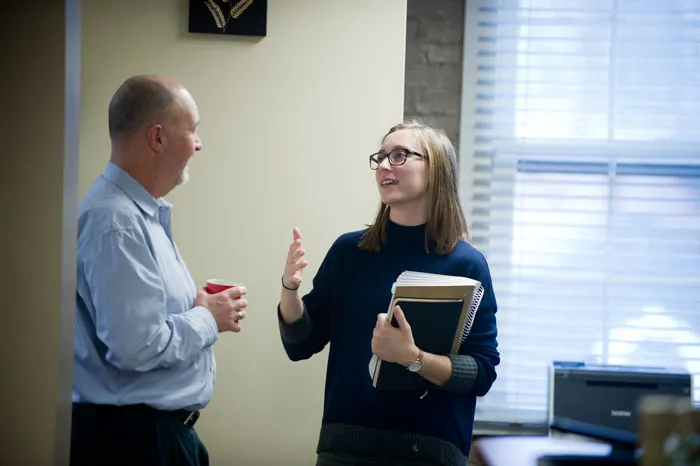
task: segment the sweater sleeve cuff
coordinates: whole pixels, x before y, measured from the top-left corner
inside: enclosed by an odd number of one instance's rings
[[[471,355],[448,354],[447,356],[451,359],[452,365],[452,373],[450,378],[441,387],[443,390],[455,393],[464,394],[468,393],[472,389],[477,377],[479,368],[477,362]]]
[[[313,324],[305,308],[304,309],[300,318],[290,323],[286,323],[282,317],[279,303],[277,307],[278,322],[281,336],[283,341],[290,344],[298,344],[303,342],[308,339],[312,332]]]

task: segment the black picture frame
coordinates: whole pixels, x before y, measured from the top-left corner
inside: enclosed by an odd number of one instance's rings
[[[188,29],[190,33],[216,34],[221,35],[267,36],[267,0],[189,0],[189,14]]]

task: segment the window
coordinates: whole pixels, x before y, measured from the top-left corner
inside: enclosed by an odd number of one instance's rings
[[[490,393],[477,403],[477,422],[546,423],[548,369],[554,360],[683,367],[700,376],[700,0],[467,0],[462,123],[460,147],[461,193],[469,218],[473,245],[484,253],[490,263],[498,305],[499,346],[502,356],[498,379]],[[696,377],[694,396],[700,402],[700,377]]]

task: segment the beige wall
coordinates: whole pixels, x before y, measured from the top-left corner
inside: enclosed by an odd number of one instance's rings
[[[4,154],[1,167],[0,198],[2,225],[0,232],[0,262],[4,271],[2,282],[3,309],[0,330],[0,415],[3,424],[0,439],[0,465],[67,465],[69,452],[75,286],[76,209],[78,166],[78,125],[80,58],[78,1],[42,1],[30,6],[22,2],[10,2],[3,7],[4,22],[0,35],[3,59],[12,65],[11,72],[1,74]]]
[[[103,169],[108,157],[106,106],[113,91],[127,76],[148,71],[172,75],[189,87],[200,107],[204,150],[191,161],[191,183],[173,192],[175,237],[198,284],[210,277],[225,277],[244,281],[249,287],[249,315],[242,335],[225,334],[216,345],[218,376],[213,402],[204,412],[197,427],[216,464],[263,465],[313,465],[322,404],[326,354],[298,364],[288,361],[280,343],[275,312],[285,255],[294,225],[301,227],[310,262],[305,290],[331,242],[342,232],[361,228],[373,218],[378,200],[367,156],[376,149],[385,130],[402,118],[406,0],[269,0],[267,38],[256,39],[187,34],[187,1],[162,0],[107,2],[100,0],[84,0],[83,25],[83,101],[81,121],[80,195]]]

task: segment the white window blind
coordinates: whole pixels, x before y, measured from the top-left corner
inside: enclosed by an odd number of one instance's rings
[[[553,360],[584,361],[599,363],[685,367],[695,375],[700,375],[700,0],[467,0],[460,158],[461,194],[469,216],[473,243],[489,260],[498,304],[499,344],[502,360],[492,392],[478,402],[477,421],[525,424],[546,422],[547,371]]]

